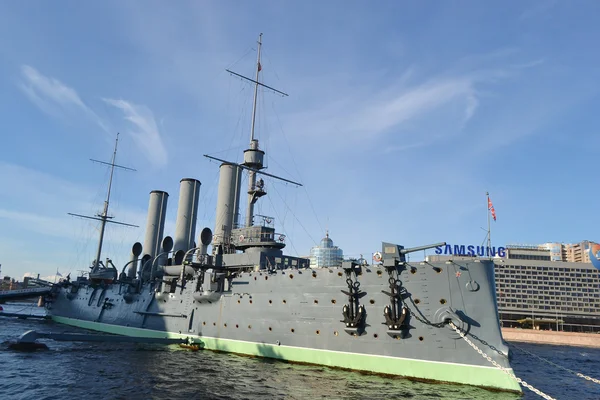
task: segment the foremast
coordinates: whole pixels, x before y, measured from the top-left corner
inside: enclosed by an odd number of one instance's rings
[[[104,202],[103,211],[94,217],[71,213],[67,213],[70,215],[101,221],[98,245],[95,259],[92,268],[92,273],[97,271],[102,265],[100,256],[101,257],[104,236],[107,223],[113,223],[133,227],[139,227],[136,225],[128,224],[116,221],[112,221],[113,216],[108,215],[112,185],[115,167],[125,169],[125,170],[136,171],[134,169],[115,164],[118,145],[119,133],[117,133],[112,158],[110,163],[105,162],[92,159],[90,159],[91,161],[110,166],[110,176],[108,185],[106,198]]]

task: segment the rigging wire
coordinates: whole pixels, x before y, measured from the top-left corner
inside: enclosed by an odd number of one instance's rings
[[[313,242],[316,246],[317,243],[312,236],[305,227],[295,214],[290,208],[286,201],[283,198],[279,192],[276,188],[276,186],[272,186],[272,187],[275,191],[275,192],[279,197],[285,206],[289,211],[294,218],[298,222],[305,232]]]
[[[269,196],[269,201],[275,213],[278,220],[282,220],[281,219],[278,212],[270,198]],[[299,255],[299,253],[296,248],[294,244],[293,240],[289,240],[289,243],[296,254]],[[285,227],[285,223],[283,221],[281,224],[283,232],[288,238],[290,237]]]
[[[291,147],[283,129],[282,123],[276,110],[274,107],[272,107],[278,123],[279,125],[280,131],[288,148],[290,155],[291,160],[301,181],[303,181],[302,175],[296,163]],[[305,184],[303,188],[314,216],[320,228],[321,232],[324,232],[323,226],[317,214],[310,196]]]

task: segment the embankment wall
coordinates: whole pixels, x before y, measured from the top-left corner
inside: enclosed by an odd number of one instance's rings
[[[526,342],[559,345],[579,346],[600,348],[600,334],[571,332],[564,332],[537,330],[509,328],[502,328],[502,333],[505,341]]]

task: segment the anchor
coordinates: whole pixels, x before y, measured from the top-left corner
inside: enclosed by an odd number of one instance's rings
[[[355,335],[361,335],[364,329],[364,324],[366,317],[366,311],[364,305],[359,303],[359,299],[366,295],[366,292],[360,291],[360,282],[357,280],[353,281],[352,276],[353,272],[355,276],[360,275],[361,271],[360,265],[353,261],[346,261],[342,264],[347,277],[346,282],[348,286],[348,291],[342,290],[341,292],[348,296],[348,304],[343,305],[342,314],[344,319],[340,321],[346,325],[344,329],[347,333]]]
[[[404,338],[409,336],[408,331],[411,327],[408,323],[411,314],[410,310],[404,303],[404,299],[409,296],[401,281],[398,277],[400,273],[406,266],[406,254],[422,250],[433,248],[442,245],[446,243],[439,243],[411,248],[405,248],[401,246],[388,243],[383,243],[382,248],[382,253],[379,253],[379,260],[387,272],[389,276],[388,280],[390,291],[381,291],[390,298],[390,305],[386,305],[383,310],[384,322],[388,329],[388,335],[395,338],[400,337]]]
[[[407,318],[410,314],[410,310],[405,306],[401,306],[403,298],[403,290],[401,279],[394,278],[393,274],[395,269],[387,268],[388,272],[390,276],[388,280],[390,289],[391,292],[381,291],[390,298],[390,305],[385,305],[383,313],[385,320],[384,325],[386,325],[388,329],[387,334],[393,337],[396,336],[409,327],[405,324],[408,322]]]

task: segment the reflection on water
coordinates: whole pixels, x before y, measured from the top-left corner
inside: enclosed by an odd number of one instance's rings
[[[20,353],[7,350],[5,344],[0,351],[0,394],[3,399],[62,399],[67,398],[140,399],[193,399],[386,399],[399,398],[422,399],[520,399],[518,395],[493,392],[461,385],[445,385],[421,383],[399,378],[387,378],[315,366],[295,365],[276,361],[205,351],[193,352],[173,346],[148,345],[47,342],[51,350],[34,353]],[[512,363],[517,375],[557,399],[600,399],[600,386],[556,369],[516,350]],[[600,369],[600,349],[586,349],[567,347],[519,344],[525,349],[562,365],[595,377]],[[75,331],[74,328],[62,326],[49,321],[21,320],[0,318],[0,342],[15,338],[29,329],[44,331]],[[5,305],[5,311],[12,312],[29,305]],[[540,398],[533,393],[526,390],[525,399]],[[29,307],[33,312],[40,313],[41,309]]]

